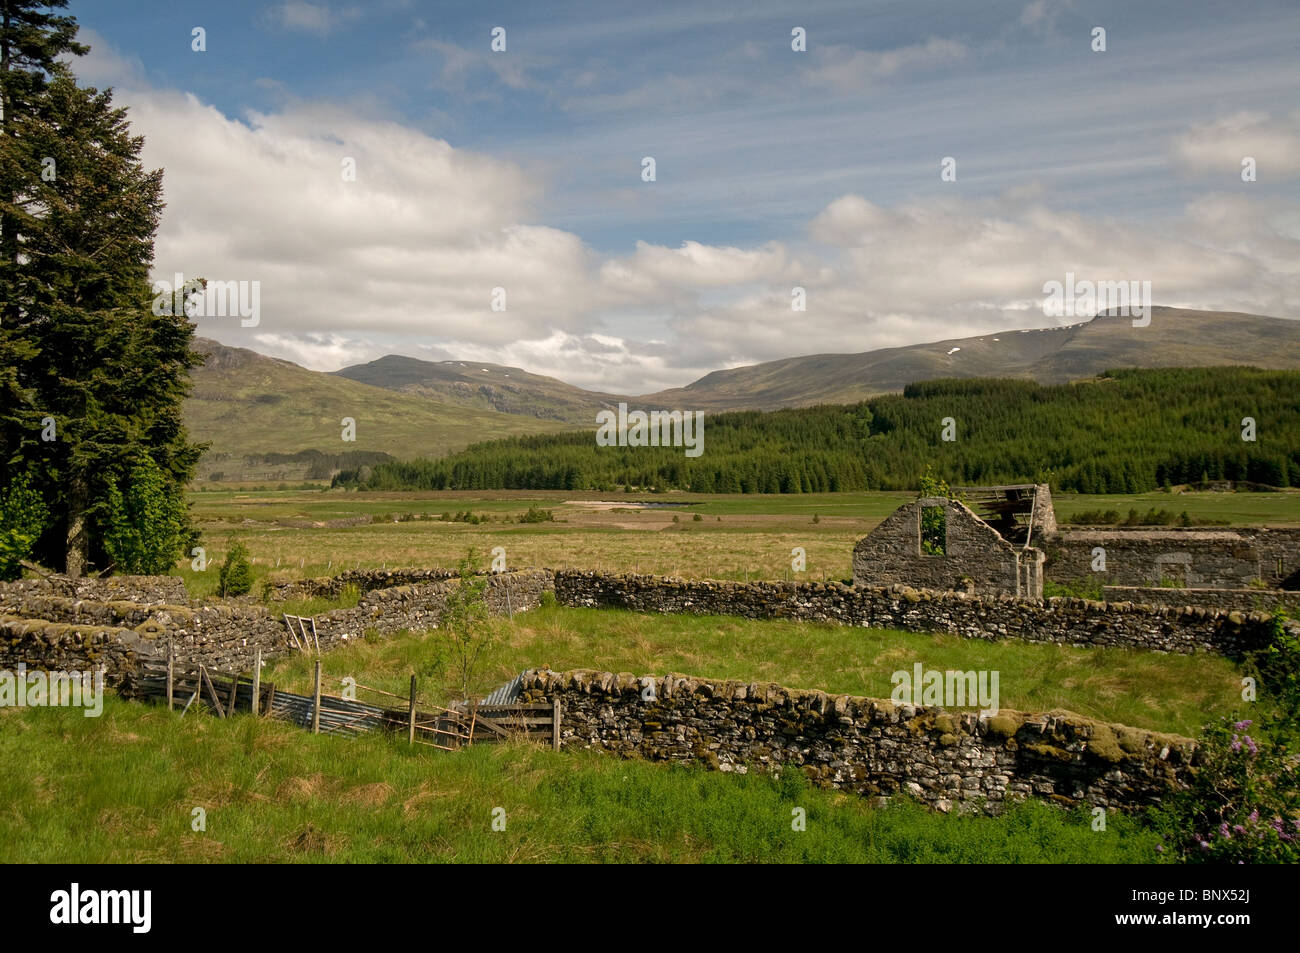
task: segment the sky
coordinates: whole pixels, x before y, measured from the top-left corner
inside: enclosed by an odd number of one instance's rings
[[[653,3],[436,3],[419,0],[223,0],[70,0],[91,53],[71,64],[83,84],[112,88],[144,142],[144,163],[163,170],[167,207],[157,237],[154,275],[259,283],[257,326],[227,316],[197,317],[198,334],[326,371],[389,354],[510,364],[592,389],[637,394],[685,384],[712,370],[805,354],[857,351],[1079,321],[1044,315],[1044,284],[1055,280],[1150,281],[1154,304],[1300,318],[1300,10],[1295,0],[1047,0]]]

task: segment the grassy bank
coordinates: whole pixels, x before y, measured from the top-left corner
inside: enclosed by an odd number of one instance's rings
[[[1034,711],[1062,708],[1103,720],[1188,735],[1215,713],[1229,714],[1239,697],[1240,673],[1229,660],[1209,655],[1184,656],[1116,649],[1085,649],[1010,641],[993,643],[955,637],[786,621],[757,621],[728,616],[656,615],[604,609],[578,609],[555,606],[517,614],[478,671],[474,688],[484,694],[525,669],[547,665],[553,669],[584,668],[662,675],[671,671],[702,677],[776,682],[790,688],[818,688],[829,692],[888,698],[893,688],[889,675],[919,662],[927,669],[999,671],[1000,707]],[[443,644],[437,631],[345,646],[324,656],[325,691],[338,692],[343,677],[351,675],[363,684],[399,694],[407,693],[410,673],[417,673],[425,700],[439,705],[455,695],[455,688],[442,663]],[[290,691],[310,692],[313,668],[307,658],[288,658],[269,668],[265,677]]]
[[[241,716],[225,721],[110,699],[97,720],[70,709],[0,709],[0,756],[7,767],[0,781],[0,862],[747,862],[1122,863],[1155,861],[1156,837],[1132,819],[1112,815],[1104,832],[1092,832],[1087,815],[1029,803],[998,819],[932,814],[904,802],[879,810],[858,796],[808,788],[794,771],[778,780],[631,761],[593,753],[556,753],[523,743],[479,747],[452,754],[435,753],[378,735],[354,739],[311,735],[291,726]],[[792,831],[792,811],[806,809],[806,831]],[[206,831],[192,831],[195,807],[206,811]],[[505,831],[492,830],[493,808],[504,809]]]

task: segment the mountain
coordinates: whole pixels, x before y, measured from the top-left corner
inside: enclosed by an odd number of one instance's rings
[[[1104,315],[1080,324],[1056,328],[1008,331],[854,354],[815,354],[713,372],[688,385],[637,398],[639,403],[704,410],[765,409],[851,402],[902,389],[907,383],[934,378],[1020,377],[1050,384],[1088,377],[1109,369],[1249,365],[1269,369],[1300,369],[1300,321],[1229,312],[1214,312],[1155,307],[1147,327],[1132,327],[1132,319]]]
[[[505,414],[448,404],[307,369],[293,363],[199,337],[194,348],[208,356],[205,364],[191,372],[194,388],[185,405],[185,419],[193,440],[213,442],[200,464],[200,477],[211,479],[214,473],[227,480],[296,480],[305,478],[314,466],[328,470],[390,456],[401,457],[444,454],[479,441],[556,429],[554,425],[530,416]],[[342,441],[343,417],[355,419],[355,442]],[[332,459],[343,454],[355,455],[338,461]]]
[[[596,411],[624,401],[634,407],[709,411],[802,407],[825,403],[849,403],[900,390],[908,383],[936,378],[1017,377],[1053,385],[1114,369],[1248,365],[1268,369],[1300,369],[1300,321],[1239,313],[1157,308],[1147,327],[1133,327],[1130,318],[1104,316],[1066,327],[1012,331],[850,354],[816,354],[715,371],[686,386],[637,397],[589,391],[514,367],[473,361],[427,361],[392,355],[327,374],[201,338],[199,348],[209,354],[208,364],[192,373],[196,388],[185,409],[193,437],[214,442],[201,465],[203,474],[221,473],[226,479],[286,480],[371,462],[367,457],[337,458],[342,452],[388,454],[401,458],[440,456],[472,443],[504,436],[594,428]],[[347,415],[357,420],[356,443],[342,442],[340,420]]]
[[[1133,327],[1132,319],[1105,315],[1072,326],[1010,331],[848,354],[816,354],[715,371],[686,386],[635,397],[589,391],[517,368],[480,362],[426,361],[393,355],[333,372],[338,376],[455,405],[532,416],[572,426],[594,426],[594,412],[626,400],[632,407],[694,409],[713,411],[808,406],[820,403],[848,403],[899,390],[910,382],[947,377],[1020,377],[1048,384],[1092,376],[1108,369],[1242,365],[1273,369],[1300,369],[1300,321],[1231,312],[1215,312],[1155,307],[1148,327]]]
[[[364,364],[350,366],[331,373],[351,380],[460,406],[534,417],[557,424],[589,425],[598,409],[615,406],[627,397],[584,390],[551,377],[533,374],[520,368],[481,362],[446,361],[434,362],[395,355],[389,355]]]

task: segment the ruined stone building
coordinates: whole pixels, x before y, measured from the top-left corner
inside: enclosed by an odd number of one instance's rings
[[[1044,551],[1032,544],[1040,537],[1057,531],[1048,486],[1044,484],[954,489],[953,494],[960,499],[924,498],[902,506],[855,546],[853,560],[855,585],[905,585],[942,590],[968,589],[983,594],[1001,594],[1036,599],[1042,597]]]
[[[1079,581],[1114,586],[1233,590],[1255,588],[1300,590],[1300,529],[1278,528],[1115,527],[1058,529],[1047,484],[953,488],[953,499],[928,498],[903,505],[854,547],[853,576],[855,585],[905,585],[1041,599],[1044,577],[1058,582]]]

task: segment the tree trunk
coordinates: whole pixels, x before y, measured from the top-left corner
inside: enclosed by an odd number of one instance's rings
[[[74,579],[81,577],[87,558],[88,537],[85,522],[85,508],[88,494],[84,475],[76,475],[71,480],[68,487],[67,500],[68,511],[67,518],[66,555],[65,571],[68,576]]]

